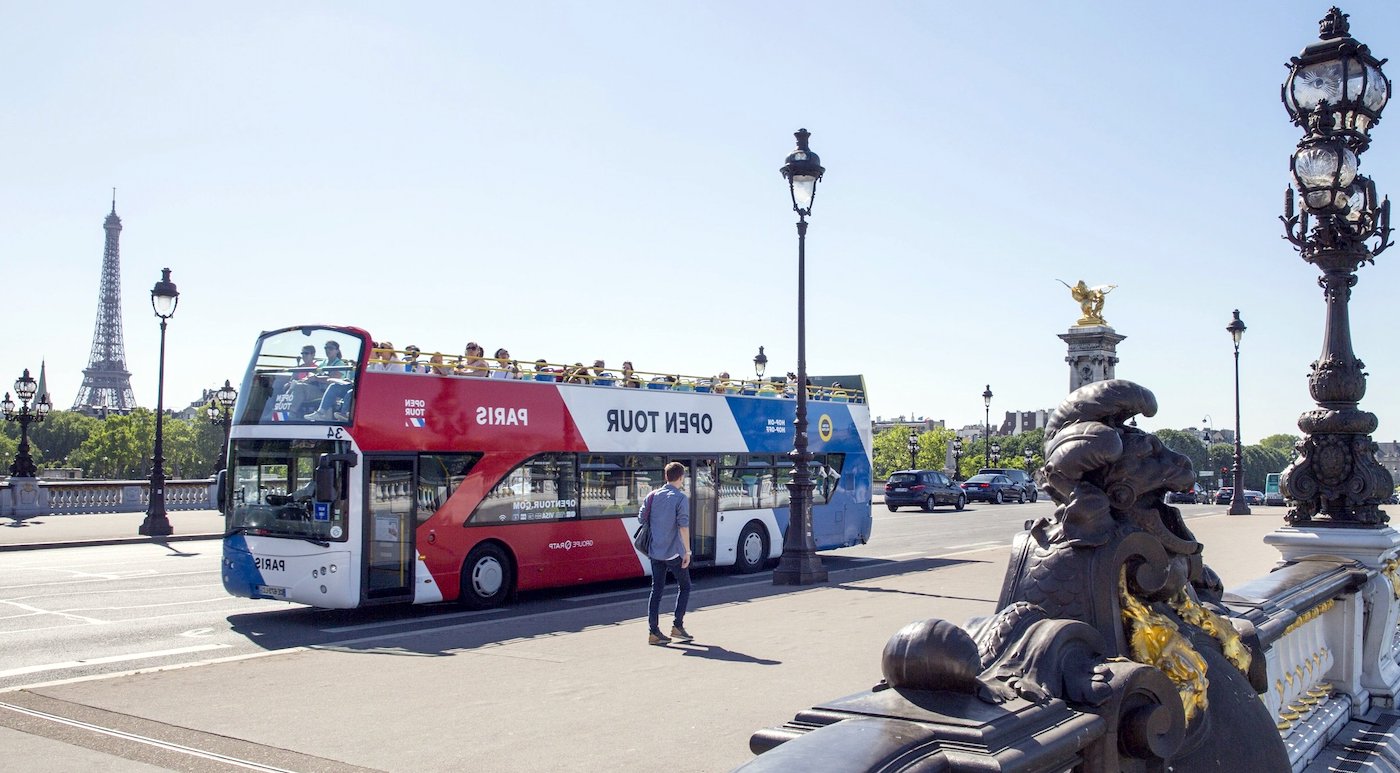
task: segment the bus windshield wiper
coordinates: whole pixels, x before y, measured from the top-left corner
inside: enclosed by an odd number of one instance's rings
[[[294,536],[298,538],[320,547],[326,548],[330,546],[329,542],[320,540],[310,535],[285,535],[288,536]]]
[[[227,538],[235,535],[248,533],[253,527],[246,525],[240,525],[238,526],[234,526],[230,528],[224,533],[223,538],[227,539]]]

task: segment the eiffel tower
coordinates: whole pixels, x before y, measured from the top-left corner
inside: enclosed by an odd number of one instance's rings
[[[88,368],[83,370],[84,378],[72,410],[96,417],[104,417],[110,413],[129,414],[136,406],[125,361],[120,302],[120,271],[119,240],[122,224],[115,211],[115,188],[111,212],[104,220],[104,229],[106,233],[97,316]]]

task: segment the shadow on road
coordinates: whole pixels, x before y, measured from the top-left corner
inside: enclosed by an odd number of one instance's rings
[[[667,645],[667,649],[679,649],[685,657],[697,657],[720,661],[740,663],[746,663],[765,666],[780,665],[783,661],[761,658],[733,651],[717,645],[708,645],[692,642],[688,643],[675,643]]]
[[[644,578],[587,587],[524,594],[509,608],[468,612],[453,604],[382,607],[353,610],[330,610],[296,607],[278,611],[228,616],[232,630],[267,651],[297,647],[314,647],[354,653],[407,656],[452,656],[467,650],[634,621],[644,616],[651,583]],[[849,587],[850,583],[982,562],[948,558],[927,558],[904,561],[846,557],[822,556],[830,583],[810,586],[772,585],[770,572],[735,577],[725,569],[701,569],[694,572],[690,611],[808,591],[820,587]],[[687,646],[687,655],[770,665],[774,662],[704,644]]]

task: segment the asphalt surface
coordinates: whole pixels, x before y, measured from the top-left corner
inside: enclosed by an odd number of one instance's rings
[[[870,688],[880,680],[880,654],[887,638],[908,622],[935,616],[959,622],[992,612],[1007,560],[1005,545],[895,560],[864,559],[844,563],[823,586],[775,587],[765,573],[743,583],[696,588],[687,622],[695,643],[647,646],[644,611],[634,596],[484,623],[455,617],[410,630],[348,625],[336,642],[24,687],[0,692],[0,741],[6,769],[54,771],[242,770],[527,771],[723,771],[751,760],[747,739],[755,730],[784,722],[813,704]],[[1267,572],[1278,558],[1261,537],[1282,524],[1281,510],[1259,509],[1250,518],[1202,514],[1189,524],[1206,546],[1206,558],[1230,587]],[[0,549],[135,540],[142,513],[98,516],[60,516],[0,528]],[[217,534],[221,523],[216,512],[171,513],[177,537]]]

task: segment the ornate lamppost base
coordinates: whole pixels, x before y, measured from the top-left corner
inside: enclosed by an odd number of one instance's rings
[[[773,571],[773,585],[802,585],[824,583],[828,581],[828,573],[821,564],[816,553],[785,553],[781,559],[778,567]]]
[[[138,528],[138,532],[140,536],[161,537],[165,537],[173,535],[173,526],[165,515],[154,516],[148,513],[146,517]]]
[[[1288,523],[1301,526],[1315,523],[1346,527],[1373,527],[1388,523],[1388,515],[1379,507],[1393,491],[1393,477],[1375,458],[1377,447],[1370,435],[1379,425],[1375,414],[1351,408],[1341,410],[1318,409],[1304,414],[1299,421],[1299,427],[1308,435],[1299,445],[1299,456],[1281,474],[1280,488],[1297,503],[1287,516]]]

